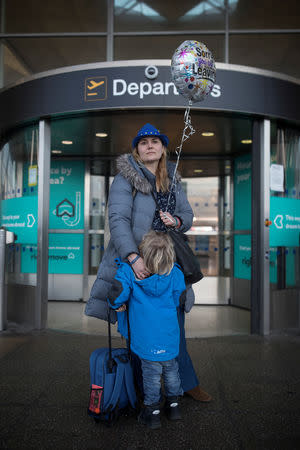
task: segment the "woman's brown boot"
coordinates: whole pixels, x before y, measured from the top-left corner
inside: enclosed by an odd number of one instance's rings
[[[197,401],[208,403],[209,402],[213,399],[212,398],[208,393],[201,389],[199,385],[194,388],[185,392],[186,394],[190,396]]]

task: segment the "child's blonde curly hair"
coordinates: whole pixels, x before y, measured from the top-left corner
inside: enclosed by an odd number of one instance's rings
[[[152,274],[168,275],[171,271],[173,267],[176,258],[172,239],[171,239],[167,233],[163,232],[158,232],[151,230],[144,236],[142,241],[139,247],[140,253],[144,261],[145,268]]]

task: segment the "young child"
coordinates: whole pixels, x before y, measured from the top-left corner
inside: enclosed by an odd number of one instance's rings
[[[143,257],[145,267],[151,275],[143,280],[137,279],[133,271],[128,263],[121,263],[114,280],[113,288],[109,296],[109,302],[112,308],[124,311],[124,303],[129,301],[129,317],[131,337],[131,350],[140,357],[142,366],[145,408],[139,413],[138,421],[153,429],[161,427],[160,418],[160,406],[161,376],[163,376],[166,399],[165,410],[167,417],[171,420],[177,420],[181,418],[177,398],[183,394],[176,358],[179,352],[179,342],[180,334],[177,316],[180,295],[186,289],[183,274],[178,266],[174,265],[175,255],[172,241],[167,233],[151,231],[144,236],[139,248],[141,257]],[[122,335],[127,337],[126,321],[119,320],[119,330]]]

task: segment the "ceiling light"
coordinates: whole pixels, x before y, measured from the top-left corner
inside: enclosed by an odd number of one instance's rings
[[[245,139],[240,141],[242,142],[240,143],[245,144],[251,144],[252,142],[252,140],[250,139]]]
[[[56,154],[60,154],[63,152],[60,150],[52,150],[51,153]]]
[[[201,132],[202,136],[209,137],[214,136],[214,133],[212,132],[202,132],[202,134]]]
[[[69,145],[73,144],[73,141],[68,140],[64,140],[63,139],[62,144]]]
[[[108,136],[108,134],[104,132],[102,132],[94,134],[97,136],[95,137],[99,137],[103,138]]]
[[[202,173],[203,171],[203,169],[195,169],[194,172],[197,173]]]

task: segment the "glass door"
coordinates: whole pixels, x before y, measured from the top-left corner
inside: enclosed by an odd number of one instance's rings
[[[193,285],[196,299],[196,304],[221,304],[225,305],[229,304],[230,298],[230,278],[231,274],[230,241],[230,176],[223,177],[208,177],[186,178],[181,181],[186,192],[194,213],[194,219],[192,228],[188,231],[189,241],[195,253],[199,258],[201,269],[204,275],[203,280]]]
[[[270,267],[270,290],[271,310],[270,327],[273,332],[282,332],[282,330],[295,329],[299,328],[300,255],[300,134],[300,130],[279,127],[273,122],[271,130],[270,180],[270,253],[269,261]]]
[[[88,246],[89,261],[88,270],[88,285],[84,300],[87,301],[98,270],[98,268],[103,256],[106,242],[105,243],[104,234],[106,207],[109,189],[113,179],[110,173],[111,167],[111,160],[96,160],[91,162],[90,171],[90,196],[89,219],[89,226],[88,237],[89,241]]]
[[[15,242],[6,247],[6,261],[5,265],[7,297],[7,316],[9,321],[31,325],[34,325],[37,278],[37,261],[38,189],[37,162],[38,146],[38,126],[33,126],[14,132],[4,145],[0,151],[0,226],[15,233]]]

